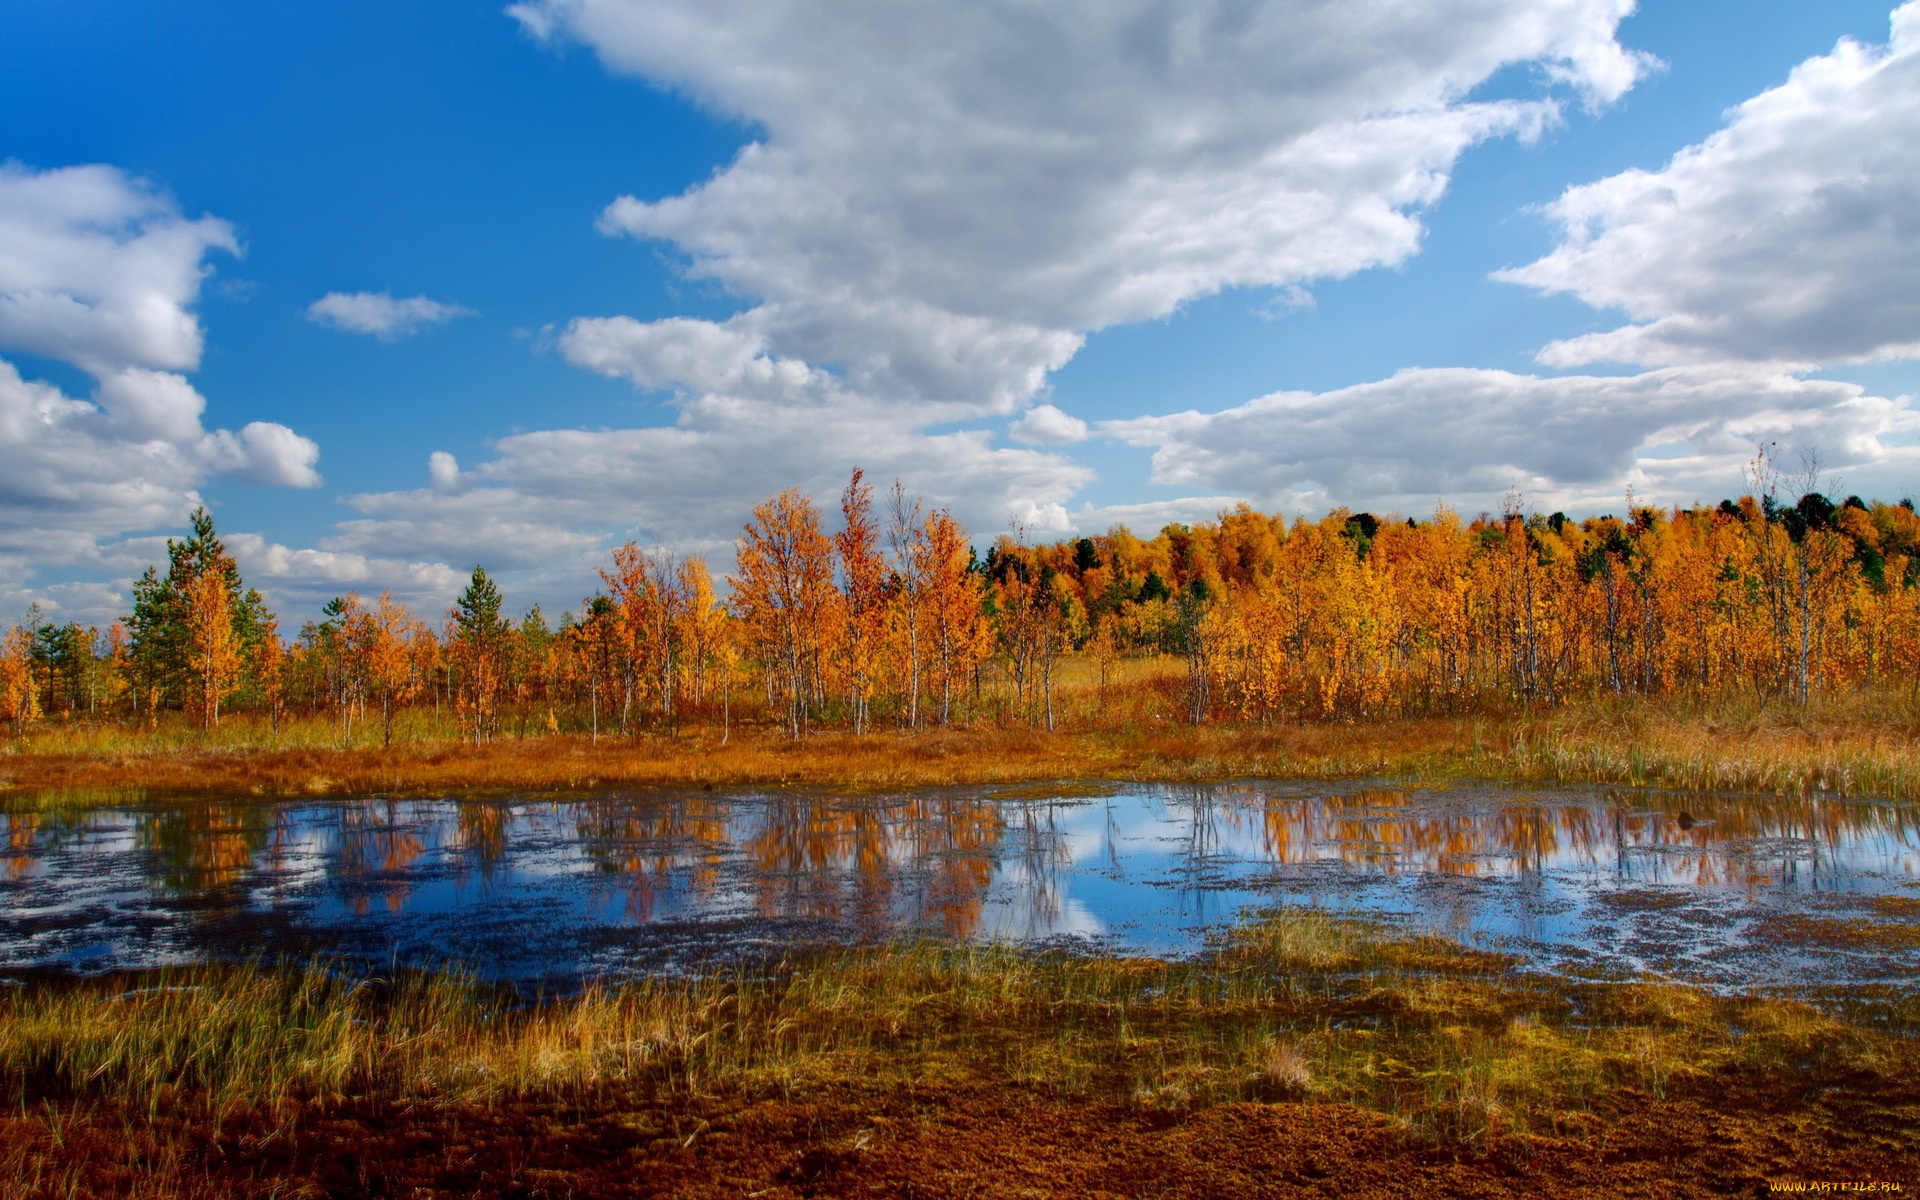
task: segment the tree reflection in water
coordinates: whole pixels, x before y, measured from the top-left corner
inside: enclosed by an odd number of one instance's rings
[[[967,936],[977,924],[1004,824],[1000,806],[983,798],[947,794],[865,797],[774,792],[743,805],[738,799],[703,793],[578,806],[575,825],[584,855],[625,890],[625,914],[635,922],[654,919],[661,895],[672,892],[684,907],[706,911],[723,905],[731,888],[749,911],[759,917],[806,918],[923,928],[951,936]],[[750,868],[742,873],[725,870],[738,856]]]
[[[1121,929],[1164,919],[1177,895],[1175,944],[1280,890],[1334,906],[1401,906],[1440,929],[1469,933],[1494,923],[1526,940],[1543,921],[1554,939],[1586,938],[1560,918],[1573,891],[1599,897],[1664,889],[1670,897],[1716,892],[1721,906],[1838,891],[1888,891],[1920,877],[1920,814],[1910,806],[1818,797],[1670,796],[1628,791],[1254,782],[1215,786],[1113,788],[1094,797],[953,787],[873,796],[799,790],[741,794],[663,790],[592,796],[294,802],[204,798],[142,805],[47,804],[0,814],[0,955],[26,962],[90,941],[132,954],[163,923],[216,943],[225,917],[267,912],[326,938],[360,927],[381,939],[400,927],[454,929],[475,910],[537,955],[539,939],[689,920],[800,922],[865,935],[908,929],[942,936],[1030,938]]]
[[[422,837],[404,824],[399,802],[389,799],[341,806],[337,831],[339,872],[349,890],[351,908],[362,916],[370,910],[373,890],[378,890],[388,912],[400,912],[412,889],[408,873],[424,852]],[[368,876],[378,876],[378,883],[370,889]]]
[[[719,891],[719,873],[728,843],[726,810],[719,802],[704,794],[665,803],[612,801],[575,807],[574,826],[584,855],[601,871],[614,876],[625,895],[624,914],[632,922],[646,922],[655,918],[656,902],[663,891],[681,887],[704,903],[711,903]]]
[[[1628,792],[1601,793],[1602,804],[1532,792],[1496,803],[1450,803],[1430,792],[1407,789],[1362,789],[1344,794],[1283,796],[1251,788],[1239,791],[1240,804],[1207,804],[1208,819],[1238,826],[1258,815],[1263,853],[1275,864],[1298,865],[1331,859],[1387,874],[1523,877],[1555,867],[1610,866],[1645,883],[1759,889],[1823,867],[1824,849],[1871,836],[1912,846],[1920,829],[1920,814],[1907,805],[1849,803],[1820,798],[1689,796],[1681,813],[1645,809],[1649,796]]]
[[[147,854],[153,876],[164,887],[186,892],[213,893],[229,890],[254,868],[256,857],[285,833],[285,811],[277,806],[231,801],[200,801],[167,806],[145,812],[137,827],[138,846]]]
[[[456,804],[454,808],[454,826],[451,846],[463,853],[463,858],[478,867],[483,882],[490,879],[493,873],[506,858],[509,826],[512,820],[512,809],[505,803],[474,801]]]
[[[0,827],[5,829],[5,864],[0,869],[0,877],[10,880],[20,879],[33,872],[38,866],[41,851],[39,841],[40,820],[37,813],[25,813],[0,815]]]

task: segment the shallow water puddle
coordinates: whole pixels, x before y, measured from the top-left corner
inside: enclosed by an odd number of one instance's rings
[[[1920,812],[1903,804],[1579,789],[1257,782],[1205,787],[931,789],[879,796],[790,791],[724,793],[659,790],[588,795],[264,803],[212,798],[139,806],[21,810],[0,816],[0,967],[60,966],[81,971],[261,954],[323,953],[424,965],[460,958],[490,976],[566,981],[599,973],[664,969],[719,953],[756,953],[794,942],[864,940],[904,932],[973,939],[1086,939],[1120,950],[1184,954],[1247,910],[1279,903],[1390,917],[1560,970],[1623,977],[1644,971],[1713,985],[1808,990],[1920,982]]]

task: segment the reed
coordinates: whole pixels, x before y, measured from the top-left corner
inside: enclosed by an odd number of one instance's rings
[[[1519,778],[1648,784],[1688,790],[1730,790],[1803,795],[1823,792],[1908,798],[1920,797],[1920,709],[1910,693],[1902,690],[1816,697],[1803,706],[1734,698],[1682,697],[1658,701],[1612,699],[1566,709],[1514,728],[1501,755],[1508,773]]]
[[[133,1114],[202,1110],[215,1123],[234,1112],[365,1099],[480,1106],[513,1096],[554,1095],[604,1106],[635,1095],[796,1094],[834,1086],[879,1089],[989,1080],[1134,1107],[1183,1110],[1248,1099],[1348,1105],[1390,1115],[1413,1141],[1478,1149],[1587,1121],[1628,1096],[1662,1096],[1677,1082],[1732,1070],[1793,1079],[1811,1054],[1848,1070],[1913,1071],[1912,1003],[1896,1001],[1893,1028],[1874,1031],[1789,1001],[1719,996],[1664,983],[1585,983],[1519,974],[1508,959],[1312,912],[1287,911],[1248,924],[1199,960],[1173,961],[927,943],[835,950],[692,978],[596,984],[570,997],[526,998],[450,971],[358,980],[324,966],[201,966],[154,972],[137,981],[40,983],[0,995],[0,1075],[17,1110],[50,1112],[90,1102]]]

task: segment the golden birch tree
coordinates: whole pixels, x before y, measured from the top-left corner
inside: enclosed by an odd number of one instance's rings
[[[364,653],[366,676],[373,690],[380,696],[384,746],[391,746],[394,711],[418,691],[422,681],[416,671],[417,658],[412,643],[426,628],[388,590],[383,590],[374,609],[365,615]]]
[[[951,724],[956,686],[962,686],[969,671],[991,651],[992,635],[984,618],[980,580],[969,568],[970,554],[966,531],[944,507],[929,514],[914,543],[913,555],[922,593],[928,665],[940,701],[939,721],[942,726]]]
[[[840,568],[846,617],[843,659],[852,721],[855,733],[865,732],[869,705],[888,623],[887,568],[879,547],[880,533],[872,512],[871,488],[863,483],[863,472],[856,467],[840,500],[844,527],[834,540]]]
[[[797,739],[804,732],[811,713],[815,679],[825,634],[833,621],[838,594],[833,584],[832,546],[820,528],[818,513],[809,497],[797,489],[788,489],[756,507],[738,542],[738,575],[730,578],[737,606],[769,666],[769,683],[778,703],[785,709],[788,734]]]
[[[34,675],[32,654],[33,640],[31,631],[15,624],[0,641],[0,716],[12,724],[17,731],[39,715],[38,689]]]
[[[188,665],[205,730],[218,724],[220,701],[234,690],[242,663],[241,646],[236,632],[228,578],[218,569],[205,569],[191,577],[185,588],[183,621],[188,649]]]

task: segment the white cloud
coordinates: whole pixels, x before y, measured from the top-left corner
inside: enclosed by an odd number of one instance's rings
[[[199,363],[202,335],[191,308],[207,270],[202,260],[212,248],[239,254],[239,246],[228,223],[211,217],[186,220],[174,200],[148,182],[102,164],[37,172],[12,161],[0,165],[0,345],[70,362],[98,375],[129,367],[189,371]]]
[[[442,563],[388,559],[309,548],[290,548],[253,533],[223,534],[224,542],[249,584],[260,588],[269,605],[285,614],[316,612],[328,600],[354,590],[367,598],[389,589],[419,617],[435,622],[465,583],[467,575]],[[282,628],[283,635],[291,637],[296,630]]]
[[[1014,412],[1078,349],[1085,331],[1167,314],[1189,299],[1234,286],[1284,286],[1402,261],[1418,248],[1421,208],[1438,198],[1459,152],[1486,137],[1536,131],[1558,111],[1554,99],[1467,103],[1467,92],[1507,64],[1534,62],[1597,103],[1620,95],[1644,66],[1612,38],[1630,0],[1358,0],[1348,5],[1099,3],[930,5],[894,10],[761,0],[538,0],[510,8],[534,36],[588,42],[612,69],[646,76],[765,131],[726,168],[686,194],[655,200],[621,196],[602,213],[602,230],[674,243],[691,267],[758,303],[729,322],[573,323],[562,343],[572,360],[655,387],[748,389],[733,373],[761,372],[764,386],[818,390],[813,371],[829,366],[846,389],[895,403],[933,404],[977,414]]]
[[[96,540],[133,530],[179,525],[201,499],[196,489],[212,474],[253,482],[306,487],[318,485],[316,444],[281,425],[254,421],[238,432],[202,429],[198,418],[204,400],[177,374],[130,369],[111,376],[101,384],[99,404],[70,398],[49,384],[22,379],[11,363],[0,359],[0,555],[16,550],[42,564],[86,562]]]
[[[545,570],[601,552],[608,541],[629,538],[681,547],[730,546],[753,503],[787,486],[801,486],[828,503],[856,464],[883,486],[896,477],[933,503],[951,505],[971,530],[991,535],[1016,513],[1036,530],[1068,528],[1064,502],[1092,478],[1090,470],[1052,453],[993,447],[985,430],[930,434],[885,406],[843,398],[830,403],[766,405],[709,396],[682,401],[679,422],[664,428],[537,431],[501,439],[495,457],[459,474],[458,489],[433,488],[346,497],[364,516],[341,524],[323,548],[389,558],[435,557],[464,567],[477,563],[491,570]],[[592,570],[581,566],[567,586],[583,594],[591,587]]]
[[[128,581],[121,582],[73,581],[40,587],[30,591],[0,583],[0,624],[11,624],[22,619],[30,605],[37,604],[43,617],[50,623],[59,624],[75,621],[82,625],[105,629],[125,611]]]
[[[400,560],[282,545],[253,532],[222,529],[220,536],[248,585],[260,590],[270,609],[280,615],[282,636],[295,637],[301,620],[316,616],[327,601],[352,589],[368,599],[390,589],[421,618],[436,623],[466,582],[467,572],[434,562]],[[0,571],[0,625],[16,619],[29,603],[38,602],[49,619],[105,627],[125,615],[134,579],[148,567],[166,562],[166,538],[144,536],[93,545],[83,565],[108,577],[36,584],[31,588],[11,586],[4,571]]]
[[[13,364],[0,359],[0,563],[21,582],[48,566],[114,570],[117,551],[102,542],[130,531],[179,526],[202,499],[197,489],[215,475],[261,484],[317,487],[318,446],[281,424],[254,420],[236,432],[202,426],[206,401],[182,373],[198,364],[204,339],[191,308],[207,270],[202,259],[213,248],[239,252],[229,225],[210,216],[187,221],[173,200],[146,181],[100,165],[36,172],[12,163],[0,165],[0,347],[63,359],[96,378],[91,399],[72,398],[50,383],[23,379]],[[44,595],[72,609],[96,584],[70,580]]]
[[[126,367],[101,374],[93,399],[106,415],[105,430],[120,439],[132,442],[163,441],[186,444],[200,437],[205,400],[182,375],[134,367]]]
[[[769,357],[765,337],[751,331],[752,321],[736,319],[724,323],[678,317],[645,323],[623,316],[608,318],[582,318],[572,321],[558,342],[565,357],[575,365],[612,377],[625,377],[644,390],[666,389],[680,383],[699,392],[723,392],[737,396],[758,395],[774,401],[832,389],[836,385],[828,374],[799,361]]]
[[[1787,82],[1732,109],[1725,127],[1656,171],[1634,170],[1570,189],[1547,210],[1563,225],[1562,243],[1547,257],[1496,277],[1552,292],[1571,292],[1591,305],[1623,309],[1634,324],[1551,344],[1540,359],[1558,366],[1604,360],[1658,364],[1731,359],[1813,364],[1920,355],[1920,2],[1894,10],[1890,45],[1870,48],[1844,39],[1832,53],[1800,63]]]
[[[1420,210],[1439,198],[1458,154],[1486,137],[1533,134],[1557,115],[1556,98],[1469,104],[1466,94],[1505,65],[1535,62],[1597,104],[1618,96],[1645,66],[1612,38],[1628,0],[1491,0],[1166,6],[1150,4],[929,5],[897,10],[721,0],[547,0],[510,9],[535,36],[584,40],[615,70],[643,75],[765,131],[726,168],[679,197],[614,199],[599,219],[602,232],[670,242],[688,256],[690,270],[748,297],[752,306],[725,321],[582,316],[567,324],[555,344],[572,364],[672,396],[672,427],[521,433],[497,442],[495,458],[464,470],[435,456],[429,488],[348,497],[361,514],[324,545],[334,551],[568,572],[612,536],[679,545],[728,545],[755,499],[792,484],[830,498],[856,463],[881,482],[897,476],[986,535],[1014,516],[1042,533],[1077,527],[1066,505],[1093,472],[1056,452],[993,446],[988,431],[938,432],[942,422],[1021,412],[1093,329],[1158,316],[1220,288],[1294,285],[1406,260],[1420,244]],[[1048,404],[1028,409],[1007,431],[1019,441],[1060,444],[1085,437],[1086,424]]]
[[[1150,537],[1170,523],[1192,524],[1212,520],[1225,510],[1232,508],[1237,501],[1232,497],[1202,496],[1100,506],[1087,504],[1072,513],[1072,524],[1075,531],[1086,534],[1101,533],[1121,524],[1137,534]]]
[[[452,492],[460,486],[461,476],[458,462],[455,456],[445,451],[434,451],[429,456],[429,476],[431,489],[438,492]]]
[[[1920,462],[1920,449],[1886,445],[1882,436],[1920,430],[1920,420],[1906,399],[1875,398],[1855,384],[1801,379],[1768,368],[1668,368],[1628,377],[1541,377],[1478,369],[1412,369],[1384,380],[1324,393],[1279,392],[1218,413],[1189,412],[1103,423],[1103,432],[1154,450],[1154,483],[1236,492],[1268,507],[1301,508],[1300,499],[1421,510],[1442,496],[1462,503],[1489,504],[1514,486],[1545,502],[1568,506],[1615,501],[1629,482],[1650,500],[1683,502],[1735,493],[1757,442],[1819,450],[1828,467],[1891,482]]]
[[[384,291],[351,293],[331,292],[309,305],[305,312],[310,321],[345,331],[370,334],[386,342],[410,335],[429,325],[446,323],[456,317],[473,314],[473,310],[432,300],[423,295],[399,299]]]
[[[1031,409],[1009,427],[1009,434],[1014,440],[1031,444],[1063,444],[1085,440],[1089,431],[1086,422],[1050,404],[1042,404]]]
[[[72,561],[97,539],[125,530],[177,524],[199,497],[192,491],[202,474],[188,451],[173,443],[120,440],[104,435],[105,417],[95,405],[69,398],[50,385],[22,379],[12,365],[0,359],[0,553],[17,553],[29,561]]]
[[[319,457],[319,449],[316,443],[277,423],[255,421],[247,424],[236,434],[220,429],[206,436],[206,460],[210,470],[257,486],[318,487],[322,481],[315,467]]]

